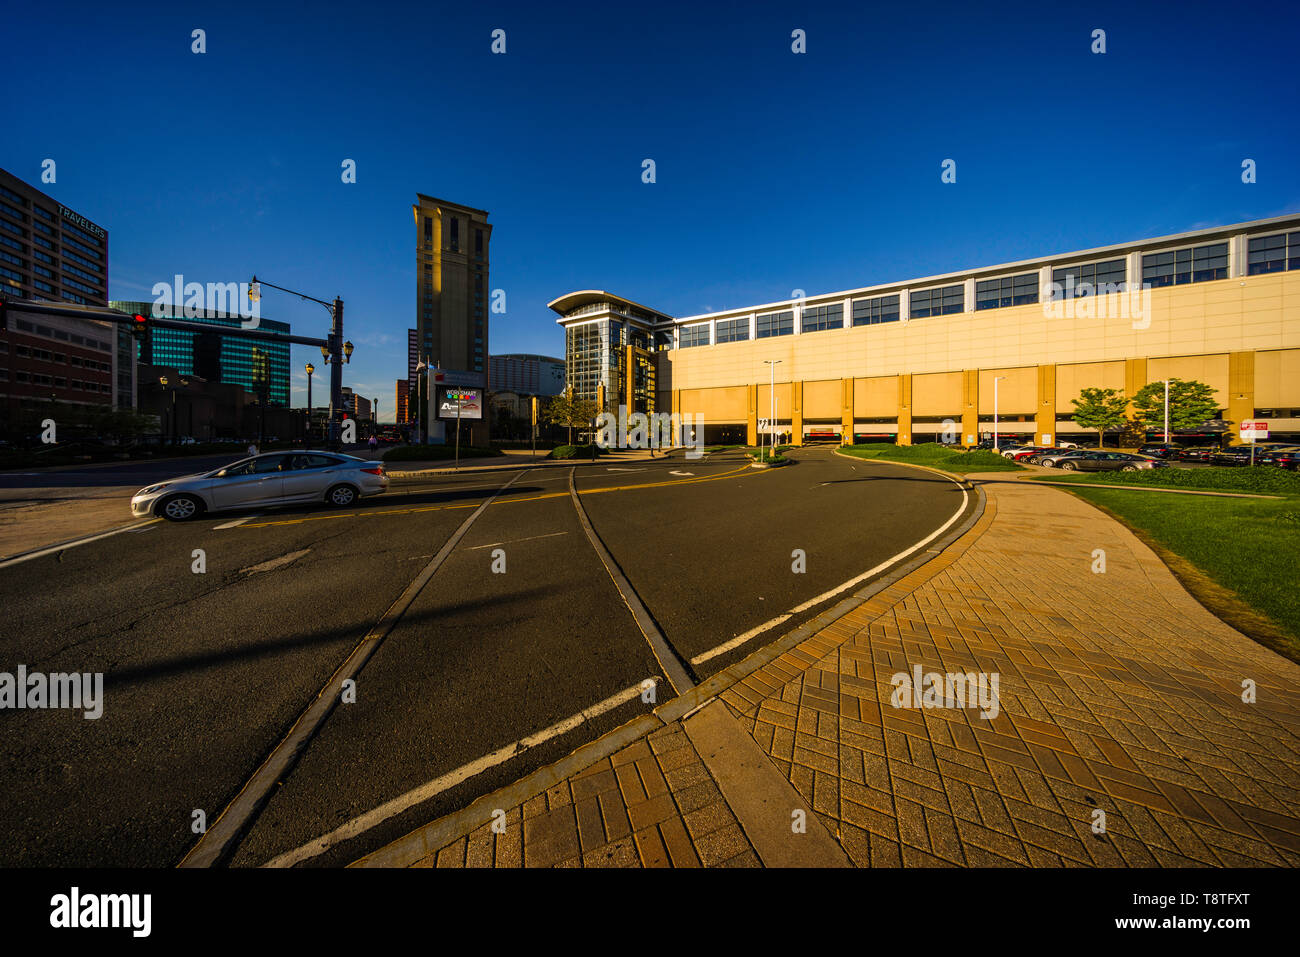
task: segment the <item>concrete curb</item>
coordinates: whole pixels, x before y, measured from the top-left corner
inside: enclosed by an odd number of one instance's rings
[[[563,758],[471,803],[465,808],[422,826],[348,866],[353,867],[407,867],[490,822],[494,811],[521,804],[653,732],[703,710],[722,693],[929,562],[966,535],[984,514],[986,495],[982,490],[948,473],[913,465],[944,477],[971,493],[974,503],[968,515],[953,528],[925,548],[812,619],[682,694],[576,750]]]

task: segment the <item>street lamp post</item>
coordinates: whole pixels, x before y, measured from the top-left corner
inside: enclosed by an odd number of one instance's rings
[[[770,415],[768,425],[768,431],[769,439],[767,444],[769,452],[765,460],[770,460],[773,445],[771,437],[774,435],[775,427],[775,403],[774,380],[774,368],[776,364],[780,364],[783,360],[762,360],[769,365],[770,375],[769,395],[770,403]]]
[[[312,376],[315,370],[315,366],[310,362],[305,364],[305,369],[308,379],[307,402],[307,426],[306,433],[309,442],[311,438],[312,418]]]
[[[1170,441],[1169,412],[1169,398],[1170,380],[1166,379],[1164,382],[1164,441],[1167,445]]]
[[[329,438],[331,446],[337,446],[341,427],[339,418],[342,408],[342,366],[345,361],[349,362],[353,347],[352,343],[343,341],[343,301],[338,296],[331,303],[270,283],[263,283],[270,287],[297,296],[302,300],[315,302],[323,306],[331,312],[331,330],[326,344],[320,347],[326,364],[331,366],[330,383]],[[251,302],[260,301],[262,282],[254,275],[250,283],[248,293]]]
[[[998,428],[999,424],[998,407],[998,384],[1001,380],[1006,378],[1006,376],[994,376],[994,450],[996,453],[999,449],[999,439]]]

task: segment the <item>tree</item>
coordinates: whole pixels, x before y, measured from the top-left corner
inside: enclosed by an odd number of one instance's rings
[[[1128,400],[1120,390],[1101,388],[1086,388],[1081,390],[1079,398],[1071,400],[1075,407],[1073,418],[1082,428],[1097,429],[1099,436],[1099,446],[1104,446],[1104,435],[1106,431],[1123,427],[1126,422],[1126,412]]]
[[[565,393],[552,397],[540,414],[545,423],[559,425],[568,429],[568,444],[572,445],[572,428],[587,425],[597,417],[597,406],[594,401],[578,399],[573,394],[572,389],[568,389]]]
[[[1174,378],[1169,380],[1169,424],[1171,432],[1199,431],[1206,421],[1216,417],[1220,406],[1215,396],[1217,392],[1208,385],[1197,380],[1183,380]],[[1156,381],[1146,385],[1133,396],[1131,401],[1138,419],[1147,430],[1164,430],[1164,381]]]

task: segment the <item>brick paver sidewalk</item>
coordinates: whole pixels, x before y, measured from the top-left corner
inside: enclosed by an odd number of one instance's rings
[[[453,839],[435,821],[359,864],[455,866],[855,864],[861,866],[1134,866],[1300,864],[1300,668],[1252,642],[1199,606],[1148,548],[1118,523],[1065,491],[971,475],[987,494],[985,513],[971,530],[937,557],[729,688],[700,711],[660,723],[656,731],[504,810],[503,834],[485,814]],[[919,666],[926,672],[997,674],[999,712],[990,719],[975,708],[893,708],[894,676]],[[1255,684],[1256,702],[1243,702],[1243,681]],[[1093,573],[1096,549],[1105,552],[1105,573]]]

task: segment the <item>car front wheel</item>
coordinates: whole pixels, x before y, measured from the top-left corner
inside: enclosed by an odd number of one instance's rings
[[[349,485],[342,484],[331,487],[326,495],[326,501],[333,506],[343,508],[349,507],[354,504],[357,498],[357,492],[355,488]]]
[[[194,497],[187,495],[176,495],[165,500],[158,508],[158,514],[167,520],[177,522],[189,520],[196,516],[202,509],[201,503]]]
[[[1126,465],[1121,468],[1121,471],[1133,472],[1138,470],[1137,466],[1133,465]]]
[[[1078,468],[1074,463],[1066,461],[1068,462],[1062,462],[1060,466],[1062,470],[1069,471],[1074,471]]]

